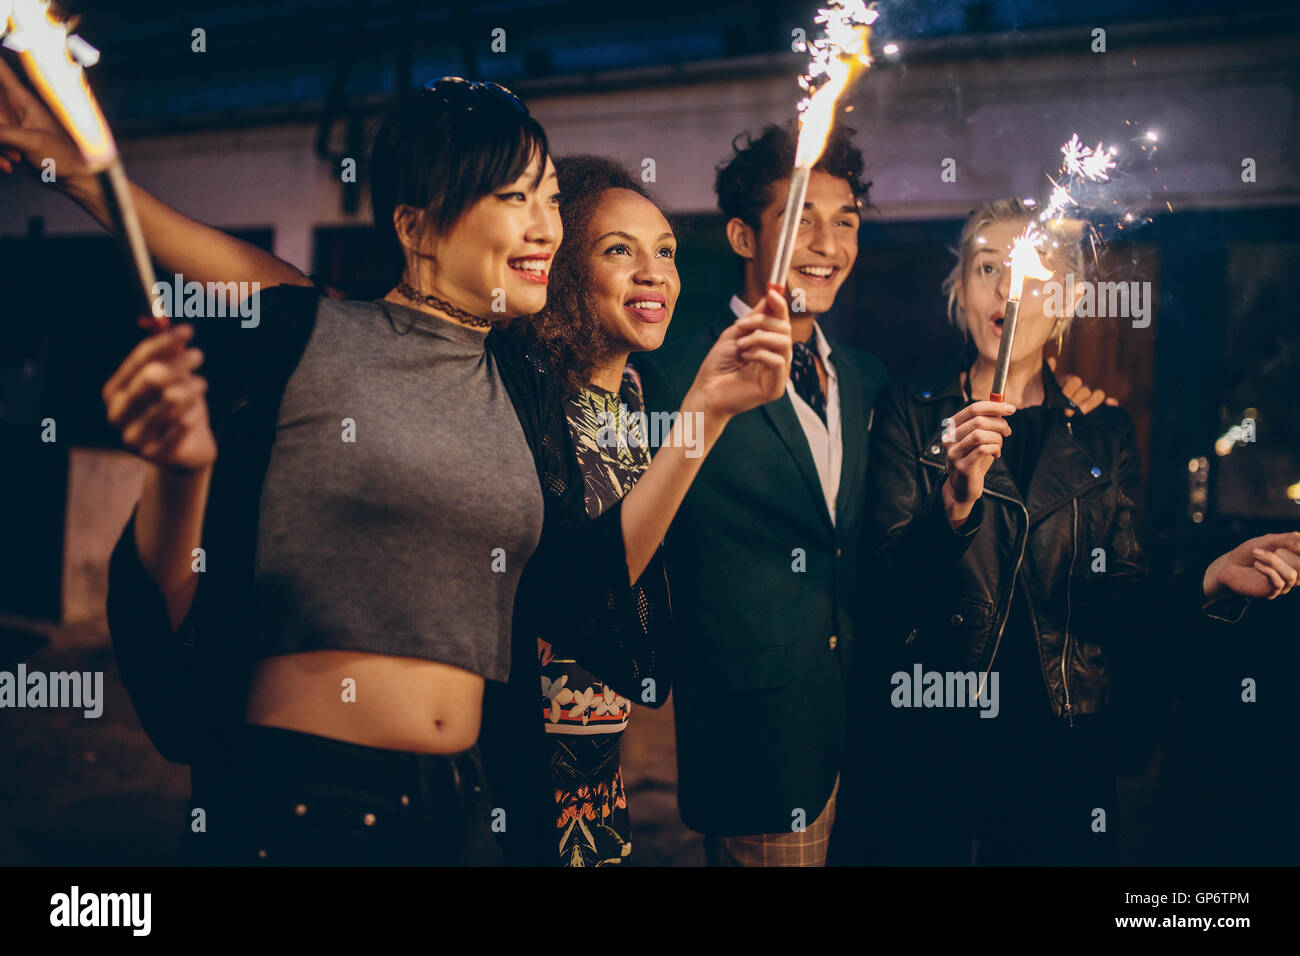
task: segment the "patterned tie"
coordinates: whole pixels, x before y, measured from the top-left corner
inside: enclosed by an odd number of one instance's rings
[[[806,342],[794,342],[791,370],[791,378],[796,392],[826,425],[826,409],[825,398],[817,372],[816,361],[812,350]]]

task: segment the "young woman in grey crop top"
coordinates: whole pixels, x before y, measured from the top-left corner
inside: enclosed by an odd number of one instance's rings
[[[206,824],[191,842],[197,859],[237,862],[453,862],[478,857],[504,830],[510,859],[545,863],[546,783],[536,708],[536,638],[559,639],[602,678],[632,692],[648,675],[668,613],[644,611],[655,590],[659,544],[702,460],[731,416],[780,396],[789,373],[790,342],[785,302],[776,294],[721,335],[681,408],[704,425],[691,449],[675,430],[634,489],[592,521],[585,514],[582,476],[567,428],[563,395],[545,355],[504,326],[545,306],[549,265],[562,237],[555,182],[544,133],[513,95],[493,85],[443,79],[396,108],[377,136],[372,169],[375,222],[394,263],[395,287],[381,300],[276,310],[298,297],[265,295],[262,339],[237,326],[207,324],[213,394],[194,372],[202,360],[186,327],[153,335],[134,350],[103,390],[110,421],[153,467],[114,559],[109,625],[143,721],[165,728],[193,768],[194,801]],[[305,282],[291,267],[262,260],[253,268],[270,281]],[[179,657],[167,674],[189,673],[185,693],[157,689],[159,667]],[[491,800],[478,769],[480,730],[491,773]],[[146,232],[170,214],[146,203]],[[210,575],[192,571],[195,548],[205,548]]]

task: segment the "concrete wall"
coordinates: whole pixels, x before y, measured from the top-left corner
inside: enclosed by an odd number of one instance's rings
[[[1212,33],[1194,42],[1130,42],[1112,31],[1109,53],[1089,53],[1087,30],[1076,37],[1051,34],[1051,52],[1039,54],[1023,37],[1013,53],[986,47],[881,66],[853,91],[845,119],[854,126],[873,181],[872,200],[886,220],[959,216],[984,199],[1010,194],[1044,196],[1046,174],[1059,164],[1059,146],[1076,130],[1085,141],[1123,142],[1154,128],[1161,146],[1153,165],[1131,147],[1136,163],[1116,179],[1118,194],[1159,207],[1165,200],[1182,209],[1300,202],[1297,123],[1300,74],[1294,35],[1216,44]],[[712,172],[735,133],[789,117],[799,96],[792,81],[761,60],[736,64],[733,77],[528,98],[531,107],[547,129],[557,153],[592,152],[615,156],[639,168],[646,157],[655,159],[657,196],[674,212],[712,211]],[[227,228],[273,227],[277,254],[303,268],[310,265],[313,226],[367,221],[339,211],[338,171],[313,155],[314,126],[298,124],[131,139],[122,145],[128,170],[137,182],[196,218]],[[48,233],[77,233],[92,227],[76,207],[34,182],[0,182],[0,235],[22,235],[29,216],[42,215]],[[1248,156],[1257,162],[1257,182],[1242,183],[1240,162]],[[956,160],[957,182],[942,182],[939,166],[946,157]]]

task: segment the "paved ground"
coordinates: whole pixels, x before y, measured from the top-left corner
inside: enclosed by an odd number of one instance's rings
[[[93,627],[79,630],[58,629],[52,644],[26,631],[0,631],[0,669],[12,671],[20,659],[32,671],[104,671],[104,715],[88,720],[81,711],[0,709],[0,864],[152,864],[173,862],[189,789],[188,768],[167,762],[157,754],[139,726],[103,634]],[[642,865],[702,865],[701,837],[684,828],[676,811],[676,775],[671,706],[658,711],[637,708],[625,741],[625,773],[632,812],[634,859]]]
[[[0,710],[0,864],[152,864],[173,862],[189,787],[188,768],[167,763],[154,751],[137,722],[101,629],[58,629],[51,643],[29,632],[0,629],[0,670],[11,670],[20,659],[32,670],[102,670],[105,675],[103,716],[93,720],[69,710]],[[1207,717],[1187,729],[1196,746],[1181,748],[1182,762],[1167,761],[1161,779],[1152,771],[1120,779],[1120,861],[1160,865],[1295,865],[1300,859],[1300,820],[1294,812],[1295,765],[1291,751],[1280,753],[1261,736],[1278,721],[1261,713],[1259,725],[1225,726]],[[660,711],[636,708],[625,742],[624,764],[633,822],[634,861],[642,865],[702,865],[701,837],[684,828],[677,813],[671,702]],[[1264,754],[1249,745],[1259,735]]]

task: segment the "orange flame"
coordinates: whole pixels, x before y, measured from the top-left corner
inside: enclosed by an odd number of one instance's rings
[[[87,82],[81,65],[69,54],[68,26],[57,19],[49,9],[48,0],[9,0],[10,11],[6,23],[0,19],[0,35],[9,27],[4,44],[17,52],[34,86],[78,147],[91,171],[98,172],[107,167],[118,154],[111,132]]]
[[[1036,247],[1037,237],[1031,230],[1028,229],[1013,241],[1010,257],[1011,273],[1008,299],[1019,301],[1022,295],[1024,282],[1028,278],[1046,281],[1052,278],[1053,273],[1043,265]]]

